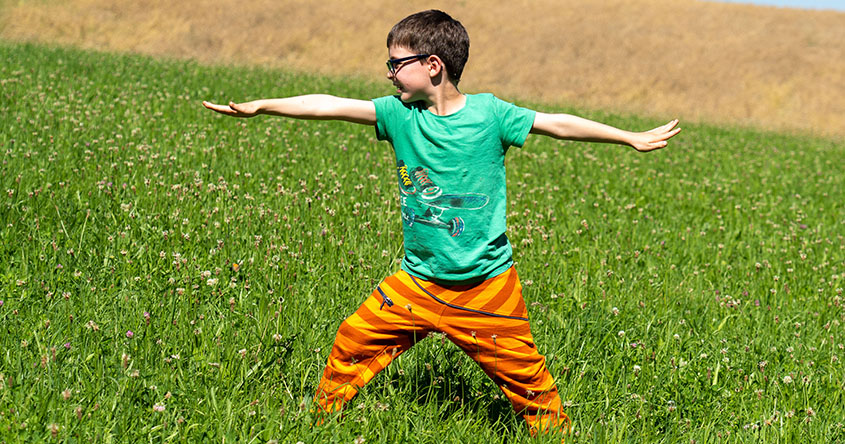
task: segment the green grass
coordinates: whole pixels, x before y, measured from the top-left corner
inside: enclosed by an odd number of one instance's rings
[[[246,68],[207,67],[192,63],[2,43],[0,74],[0,253],[0,442],[354,442],[530,442],[527,430],[475,364],[448,341],[428,338],[365,387],[342,418],[314,428],[309,404],[338,326],[398,264],[402,237],[391,148],[367,128],[339,122],[304,122],[276,118],[230,119],[201,108],[200,100],[224,101],[317,92],[364,98],[390,94],[389,84]],[[508,153],[509,230],[536,338],[575,423],[574,442],[845,442],[845,386],[842,290],[845,273],[845,146],[839,141],[685,124],[684,131],[666,150],[644,155],[620,147],[564,142],[532,136],[526,146]],[[547,111],[570,111],[628,129],[649,129],[661,121],[528,104]]]

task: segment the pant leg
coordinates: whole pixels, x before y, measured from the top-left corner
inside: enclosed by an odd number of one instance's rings
[[[395,280],[390,277],[381,283],[368,299],[350,316],[340,326],[314,399],[323,411],[330,412],[338,411],[357,394],[358,390],[371,380],[393,360],[419,340],[425,338],[431,330],[431,319],[438,315],[429,311],[427,306],[416,303],[412,296],[391,282]]]
[[[484,310],[453,306],[446,307],[436,327],[480,365],[483,370],[500,388],[511,403],[515,411],[526,419],[533,433],[545,433],[554,431],[567,433],[571,426],[569,418],[562,410],[561,400],[553,378],[547,368],[544,357],[538,352],[531,333],[521,289],[515,271],[512,269],[492,279],[503,282],[485,282],[485,288],[472,296],[472,300],[468,300],[466,294],[454,295],[433,287],[427,288],[432,294],[439,292],[439,296],[467,301],[468,305],[485,308]]]
[[[444,314],[463,327],[443,329],[449,339],[468,354],[499,387],[511,403],[516,413],[522,415],[533,432],[545,433],[551,431],[568,432],[570,425],[569,419],[563,411],[560,397],[553,378],[545,365],[545,358],[539,354],[533,341],[527,321],[508,319],[478,319],[478,316],[469,316],[457,310],[449,310]],[[476,318],[469,322],[468,317]]]

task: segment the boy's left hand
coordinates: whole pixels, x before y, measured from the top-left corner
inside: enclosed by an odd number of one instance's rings
[[[652,129],[653,130],[637,133],[633,133],[627,143],[639,152],[646,152],[666,147],[669,139],[678,134],[682,128],[676,128],[680,120],[675,119],[662,126]]]

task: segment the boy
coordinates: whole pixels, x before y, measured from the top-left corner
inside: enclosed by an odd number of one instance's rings
[[[395,151],[404,234],[405,256],[399,271],[382,282],[356,312],[341,324],[314,401],[326,412],[337,411],[393,359],[433,331],[440,332],[471,356],[505,393],[518,414],[523,414],[532,432],[569,431],[569,418],[562,412],[560,398],[552,378],[534,344],[505,226],[506,202],[504,155],[509,146],[522,146],[529,132],[563,139],[627,144],[641,152],[666,147],[668,139],[680,132],[676,120],[648,132],[632,133],[570,115],[539,113],[504,102],[489,94],[465,95],[457,88],[468,56],[469,38],[463,26],[442,11],[430,10],[411,15],[395,25],[387,37],[389,56],[387,77],[397,89],[396,95],[367,101],[319,95],[263,100],[225,106],[203,102],[204,106],[227,116],[244,117],[266,114],[306,119],[334,119],[375,126],[377,138],[390,141]]]

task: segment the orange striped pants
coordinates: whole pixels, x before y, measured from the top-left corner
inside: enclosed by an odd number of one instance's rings
[[[395,358],[432,332],[441,332],[477,362],[486,374],[500,387],[518,414],[522,414],[533,432],[569,431],[569,419],[561,410],[561,401],[553,379],[546,367],[544,357],[538,353],[531,334],[521,287],[515,270],[512,266],[506,272],[477,284],[445,287],[410,275],[401,270],[383,281],[357,311],[341,324],[314,400],[326,412],[338,411],[368,382]]]

